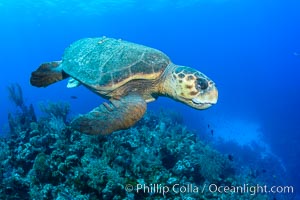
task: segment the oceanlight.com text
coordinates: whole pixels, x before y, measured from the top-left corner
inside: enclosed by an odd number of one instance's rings
[[[182,185],[180,184],[167,185],[159,184],[138,184],[135,186],[128,184],[125,186],[125,190],[128,192],[144,193],[155,194],[160,194],[164,195],[168,193],[176,193],[174,194],[183,193],[199,193],[203,194],[208,192],[209,193],[230,194],[234,193],[241,194],[245,193],[250,195],[263,194],[273,193],[274,194],[278,193],[285,194],[294,193],[294,186],[276,186],[258,185],[260,184],[253,185],[245,184],[237,186],[232,186],[234,185],[229,186],[213,184],[205,184],[202,186],[191,184]]]
[[[215,184],[210,184],[208,187],[208,191],[212,193],[223,193],[227,194],[234,193],[247,193],[251,195],[261,194],[268,193],[274,193],[272,194],[281,193],[292,193],[295,191],[294,190],[293,186],[273,186],[269,187],[266,185],[262,185],[256,184],[258,185],[252,185],[246,184],[239,186],[219,186]]]

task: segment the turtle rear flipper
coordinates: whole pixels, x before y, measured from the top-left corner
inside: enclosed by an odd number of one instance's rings
[[[54,61],[52,62],[44,63],[41,65],[39,67],[36,71],[32,72],[30,80],[31,85],[38,87],[45,87],[51,84],[64,79],[68,77],[68,75],[63,72],[60,65],[61,61]]]
[[[144,99],[140,96],[136,95],[130,95],[122,98],[118,100],[112,99],[110,104],[106,103],[103,104],[84,115],[82,115],[75,119],[71,123],[71,127],[81,132],[89,134],[98,135],[96,134],[106,135],[118,130],[122,130],[127,129],[132,126],[138,121],[142,118],[146,110],[146,103]]]

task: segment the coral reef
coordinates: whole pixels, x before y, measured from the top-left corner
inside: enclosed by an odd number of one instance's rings
[[[164,184],[170,186],[174,184],[186,185],[193,184],[200,187],[204,184],[213,183],[220,185],[224,184],[228,185],[237,184],[238,180],[231,163],[226,156],[221,154],[199,140],[195,133],[189,131],[181,124],[169,117],[167,113],[154,114],[148,113],[138,124],[129,130],[116,132],[109,136],[89,136],[71,130],[66,123],[63,128],[56,130],[45,126],[51,124],[51,117],[38,122],[31,122],[28,132],[20,132],[17,138],[11,139],[6,139],[1,142],[1,167],[2,181],[0,189],[0,199],[142,199],[160,199],[164,197],[171,199],[215,199],[219,196],[208,191],[202,193],[168,193],[163,196],[159,193],[135,192],[126,192],[125,187],[127,183],[133,186],[140,184]],[[231,199],[248,199],[249,195],[230,196]],[[262,195],[256,195],[254,199],[268,199]]]
[[[195,132],[188,131],[182,123],[182,119],[176,114],[167,112],[153,113],[148,112],[143,119],[130,129],[116,132],[108,136],[93,136],[85,135],[71,129],[66,121],[69,106],[53,103],[43,110],[50,114],[40,119],[28,121],[28,126],[20,129],[11,129],[13,133],[11,138],[1,138],[0,143],[0,172],[1,177],[0,192],[0,199],[33,199],[82,200],[111,199],[115,200],[122,199],[207,199],[271,199],[264,194],[234,193],[229,194],[213,192],[208,190],[189,192],[178,192],[170,191],[164,194],[153,188],[158,185],[157,189],[177,184],[191,190],[189,186],[199,188],[213,184],[220,186],[242,185],[246,183],[259,184],[257,177],[252,175],[253,169],[247,171],[246,167],[241,174],[233,160],[215,150],[209,145],[201,141]],[[151,191],[138,190],[137,185],[144,185],[153,186]],[[19,114],[11,115],[13,122],[19,123]],[[133,187],[132,191],[128,190],[128,185]],[[28,111],[25,115],[31,115]]]
[[[14,102],[17,107],[21,107],[22,108],[24,106],[23,93],[21,86],[17,83],[13,84],[12,84],[9,86],[7,88],[9,95],[9,99],[13,102]]]
[[[25,131],[29,128],[31,122],[36,122],[37,120],[34,109],[32,104],[30,104],[30,106],[25,105],[23,98],[23,94],[21,86],[19,84],[15,83],[7,87],[9,95],[9,99],[14,103],[17,109],[15,113],[8,113],[8,120],[10,131],[11,134],[15,134],[20,132]]]
[[[43,112],[49,117],[53,117],[57,119],[61,118],[64,121],[62,122],[66,122],[67,118],[68,113],[69,115],[70,110],[70,106],[68,103],[64,102],[44,102],[39,104],[39,109]]]

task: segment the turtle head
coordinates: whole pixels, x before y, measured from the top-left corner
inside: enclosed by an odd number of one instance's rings
[[[171,70],[172,75],[170,76],[171,80],[167,81],[173,86],[170,87],[172,91],[169,90],[169,94],[175,99],[188,105],[196,109],[205,109],[217,103],[218,95],[218,91],[216,87],[214,82],[201,72],[189,67],[181,66],[177,66]]]

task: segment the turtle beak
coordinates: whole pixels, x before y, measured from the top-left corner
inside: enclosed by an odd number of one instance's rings
[[[215,85],[216,84],[210,84],[210,86],[204,91],[200,92],[197,96],[192,99],[191,98],[190,104],[191,106],[197,109],[204,109],[208,108],[217,103],[218,99],[218,91]]]

